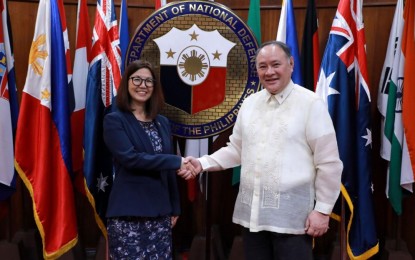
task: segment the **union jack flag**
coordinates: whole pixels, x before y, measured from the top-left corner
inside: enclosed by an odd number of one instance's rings
[[[115,11],[113,0],[98,0],[94,26],[93,31],[92,58],[91,67],[95,65],[96,63],[101,62],[101,93],[102,101],[107,108],[112,103],[112,99],[116,94],[121,78],[120,66],[121,64],[121,53],[119,35]]]
[[[104,218],[107,206],[108,198],[112,184],[112,171],[113,167],[111,154],[105,145],[102,136],[102,124],[104,115],[111,111],[112,101],[117,91],[121,78],[120,66],[121,64],[121,56],[119,36],[117,22],[115,14],[114,3],[112,0],[98,0],[95,20],[95,24],[93,29],[92,58],[88,73],[85,112],[84,147],[84,172],[85,178],[90,194],[89,198],[94,202],[96,213],[96,220],[105,237],[106,233]]]
[[[365,37],[362,10],[362,0],[340,0],[332,26],[322,62],[321,69],[316,91],[326,102],[335,127],[340,156],[344,166],[342,177],[342,194],[347,204],[347,212],[344,220],[347,224],[347,251],[350,259],[367,259],[377,253],[379,247],[376,233],[374,217],[371,176],[372,172],[371,165],[371,151],[372,147],[371,126],[371,102],[368,84],[368,73],[366,65]]]

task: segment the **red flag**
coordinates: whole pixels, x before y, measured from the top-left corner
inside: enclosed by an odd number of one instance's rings
[[[315,91],[316,86],[318,78],[320,67],[319,43],[318,34],[318,22],[315,4],[315,0],[308,0],[303,36],[302,42],[301,61],[303,77],[304,87],[313,91]]]
[[[156,10],[164,6],[165,4],[166,6],[166,0],[155,0],[155,10]]]
[[[208,154],[208,138],[203,138],[205,139],[186,139],[185,148],[185,157],[190,156],[197,157],[201,157],[204,155]],[[198,188],[199,183],[198,183],[197,179],[191,179],[187,181],[187,193],[189,201],[193,202],[196,199]]]
[[[76,35],[76,48],[74,62],[73,77],[74,103],[74,108],[71,117],[72,148],[73,162],[73,169],[75,176],[75,186],[82,194],[86,195],[86,189],[83,172],[83,138],[85,114],[85,102],[87,78],[90,59],[90,53],[92,40],[88,14],[87,4],[87,0],[79,0],[78,5]]]
[[[415,73],[414,75],[415,67],[415,28],[414,24],[415,14],[415,5],[414,0],[406,0],[405,3],[404,14],[405,26],[404,24],[402,43],[402,48],[405,58],[404,84],[403,99],[403,105],[402,112],[404,129],[407,141],[407,145],[414,174],[415,174],[415,112]]]
[[[27,76],[22,95],[21,108],[16,137],[15,167],[32,196],[34,217],[42,239],[44,259],[57,258],[74,246],[77,242],[77,228],[73,188],[70,174],[72,169],[71,155],[69,94],[64,43],[57,0],[40,0],[35,28],[35,32],[30,52]]]

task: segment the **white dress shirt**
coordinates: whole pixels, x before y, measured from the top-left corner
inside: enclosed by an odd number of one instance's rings
[[[339,195],[343,165],[339,158],[337,143],[334,128],[327,107],[319,97],[312,92],[291,82],[279,93],[273,96],[265,89],[258,92],[246,98],[241,107],[229,143],[211,155],[200,158],[203,170],[208,170],[213,167],[225,169],[241,165],[241,177],[239,191],[234,210],[233,222],[248,228],[253,232],[265,230],[279,233],[304,234],[305,223],[308,215],[313,209],[325,214],[330,214]]]

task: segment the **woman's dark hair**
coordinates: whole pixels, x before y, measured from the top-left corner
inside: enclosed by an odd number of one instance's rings
[[[143,68],[147,68],[151,73],[154,80],[153,92],[150,98],[145,105],[145,111],[146,115],[153,119],[154,119],[161,110],[164,104],[164,97],[160,82],[158,77],[156,77],[155,71],[153,65],[147,61],[143,60],[136,60],[128,65],[124,73],[117,93],[116,100],[117,107],[122,111],[132,111],[131,104],[131,97],[128,90],[129,84],[129,79],[132,74],[138,70]]]

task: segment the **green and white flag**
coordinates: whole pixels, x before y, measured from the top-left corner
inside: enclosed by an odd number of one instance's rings
[[[247,24],[253,33],[259,46],[261,43],[261,28],[260,7],[260,0],[250,0],[250,7],[249,5]],[[240,179],[241,170],[241,166],[240,166],[233,168],[232,183],[232,185],[235,185],[239,183]]]
[[[392,72],[393,64],[396,50],[400,50],[400,46],[398,46],[398,41],[402,37],[403,23],[403,0],[398,0],[390,33],[387,50],[379,84],[379,88],[377,104],[379,112],[381,113],[381,143],[380,156],[384,159],[388,161],[390,160],[391,144],[384,134],[385,121],[386,115],[387,106],[389,89],[389,85]]]
[[[399,215],[402,213],[402,187],[412,192],[413,175],[408,152],[406,148],[406,141],[404,133],[402,118],[402,105],[405,59],[401,46],[402,38],[402,32],[404,23],[403,16],[403,5],[402,0],[398,0],[389,43],[394,39],[392,46],[388,44],[388,52],[393,51],[393,62],[390,68],[389,81],[387,78],[388,86],[388,90],[381,94],[387,97],[386,109],[384,119],[384,129],[383,133],[387,140],[383,140],[382,149],[387,148],[386,142],[390,143],[390,151],[385,150],[381,151],[381,155],[386,157],[385,159],[389,160],[388,175],[387,179],[386,194],[390,201],[395,212]],[[379,106],[379,100],[383,97],[379,96],[378,104]]]
[[[247,24],[252,31],[259,45],[261,44],[261,27],[260,8],[260,1],[258,0],[250,0],[250,4],[248,12]]]

